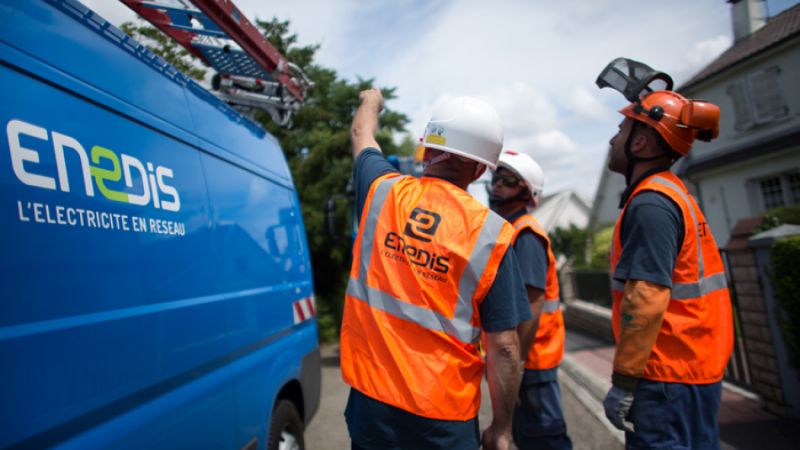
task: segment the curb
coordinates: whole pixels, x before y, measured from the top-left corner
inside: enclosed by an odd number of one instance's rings
[[[561,362],[560,369],[559,383],[571,391],[588,412],[598,420],[618,442],[624,445],[625,441],[624,432],[614,427],[605,416],[605,412],[602,401],[611,386],[610,380],[598,379],[597,375],[584,368],[572,358],[569,354],[565,354]]]

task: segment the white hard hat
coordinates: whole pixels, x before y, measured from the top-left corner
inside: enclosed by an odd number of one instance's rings
[[[532,204],[537,205],[543,189],[544,179],[543,171],[533,158],[527,154],[511,150],[504,150],[501,154],[497,163],[497,167],[503,167],[511,171],[524,181],[531,194]]]
[[[485,102],[475,98],[463,96],[450,99],[446,101],[437,108],[427,125],[423,139],[422,145],[427,148],[432,148],[462,156],[486,165],[493,171],[496,167],[496,162],[502,148],[503,136],[502,128],[499,116],[492,106]]]

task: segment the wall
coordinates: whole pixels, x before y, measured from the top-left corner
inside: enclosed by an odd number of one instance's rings
[[[775,134],[800,126],[800,85],[796,82],[800,77],[800,36],[796,36],[773,49],[765,52],[699,84],[682,91],[685,96],[708,100],[718,105],[721,110],[719,137],[711,142],[696,142],[691,151],[691,158],[698,160],[723,153],[734,147],[742,146]],[[748,130],[735,130],[736,117],[732,98],[727,91],[732,83],[749,75],[759,72],[773,66],[778,66],[781,70],[778,80],[781,93],[789,108],[789,116]]]
[[[800,169],[800,144],[789,149],[705,173],[694,181],[699,190],[699,201],[717,243],[722,244],[728,241],[733,225],[742,218],[763,213],[759,187],[752,180],[787,171]]]

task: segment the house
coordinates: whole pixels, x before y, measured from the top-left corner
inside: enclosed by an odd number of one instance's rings
[[[573,225],[581,229],[585,228],[588,224],[591,205],[572,190],[565,190],[557,193],[542,197],[538,207],[531,213],[542,225],[549,233],[558,228],[567,229]]]
[[[686,97],[704,99],[721,106],[720,136],[710,143],[696,142],[690,154],[673,168],[690,186],[699,202],[718,244],[724,246],[733,227],[739,219],[760,214],[770,208],[800,203],[800,82],[800,10],[800,3],[769,19],[765,19],[762,2],[755,0],[730,0],[735,40],[732,46],[678,89]]]
[[[588,227],[592,230],[596,231],[606,227],[615,223],[620,213],[618,206],[621,196],[626,187],[624,176],[612,172],[607,169],[608,159],[608,153],[602,169],[601,175],[589,215]]]
[[[542,197],[538,206],[531,214],[538,219],[547,232],[551,232],[557,228],[569,228],[572,224],[579,228],[584,228],[588,225],[591,205],[572,190],[565,190],[557,193]],[[487,172],[468,186],[468,192],[481,203],[488,206],[491,175]]]

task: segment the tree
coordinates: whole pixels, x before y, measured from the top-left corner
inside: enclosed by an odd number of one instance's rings
[[[291,128],[281,128],[272,122],[266,113],[256,113],[256,120],[278,138],[288,159],[301,202],[311,252],[316,294],[323,313],[334,313],[338,326],[349,268],[351,246],[348,220],[352,206],[340,201],[335,213],[342,230],[335,237],[327,234],[325,220],[325,205],[329,198],[347,198],[346,188],[352,173],[353,167],[349,137],[349,127],[358,102],[359,91],[372,87],[373,80],[358,79],[355,83],[339,78],[334,70],[315,64],[313,59],[320,45],[298,46],[296,34],[290,32],[289,22],[274,18],[269,21],[256,20],[256,24],[273,46],[295,64],[301,67],[314,84],[302,107],[295,116]],[[398,146],[394,141],[395,133],[402,132],[409,120],[405,115],[385,108],[380,117],[380,129],[377,140],[385,154],[408,154],[414,150],[414,143],[409,136]],[[327,328],[330,318],[322,317],[320,323],[324,340],[335,337],[337,331]],[[394,88],[383,88],[382,93],[388,104],[395,97]]]
[[[151,51],[162,57],[166,61],[176,67],[179,71],[196,80],[201,80],[205,77],[206,70],[199,68],[196,60],[194,56],[159,30],[149,25],[144,25],[142,19],[137,19],[136,23],[132,22],[125,22],[120,26],[121,30],[136,40],[144,45]]]
[[[556,256],[563,256],[576,267],[585,267],[587,258],[587,245],[589,237],[589,233],[586,229],[582,229],[573,224],[568,228],[556,228],[551,236],[551,240],[553,251]]]
[[[268,114],[258,111],[253,118],[279,140],[289,164],[300,199],[311,255],[322,340],[336,339],[349,267],[351,245],[349,234],[352,203],[339,202],[335,212],[336,218],[342,229],[336,236],[328,235],[325,225],[325,206],[328,199],[348,199],[346,189],[353,170],[353,164],[349,139],[349,127],[358,102],[359,91],[372,87],[374,80],[358,78],[354,83],[340,78],[334,70],[318,65],[313,61],[320,45],[299,46],[296,34],[291,33],[289,21],[281,21],[275,18],[269,21],[256,20],[256,25],[273,46],[293,63],[301,67],[314,84],[303,105],[294,117],[292,128],[281,128],[272,122]],[[192,78],[199,80],[204,77],[205,71],[197,67],[192,55],[155,28],[127,22],[122,25],[123,30]],[[385,154],[410,155],[415,149],[415,141],[408,134],[399,145],[395,143],[395,133],[404,132],[404,127],[409,121],[406,115],[385,107],[380,117],[380,127],[377,140]],[[383,88],[382,93],[387,103],[395,98],[395,88]]]

